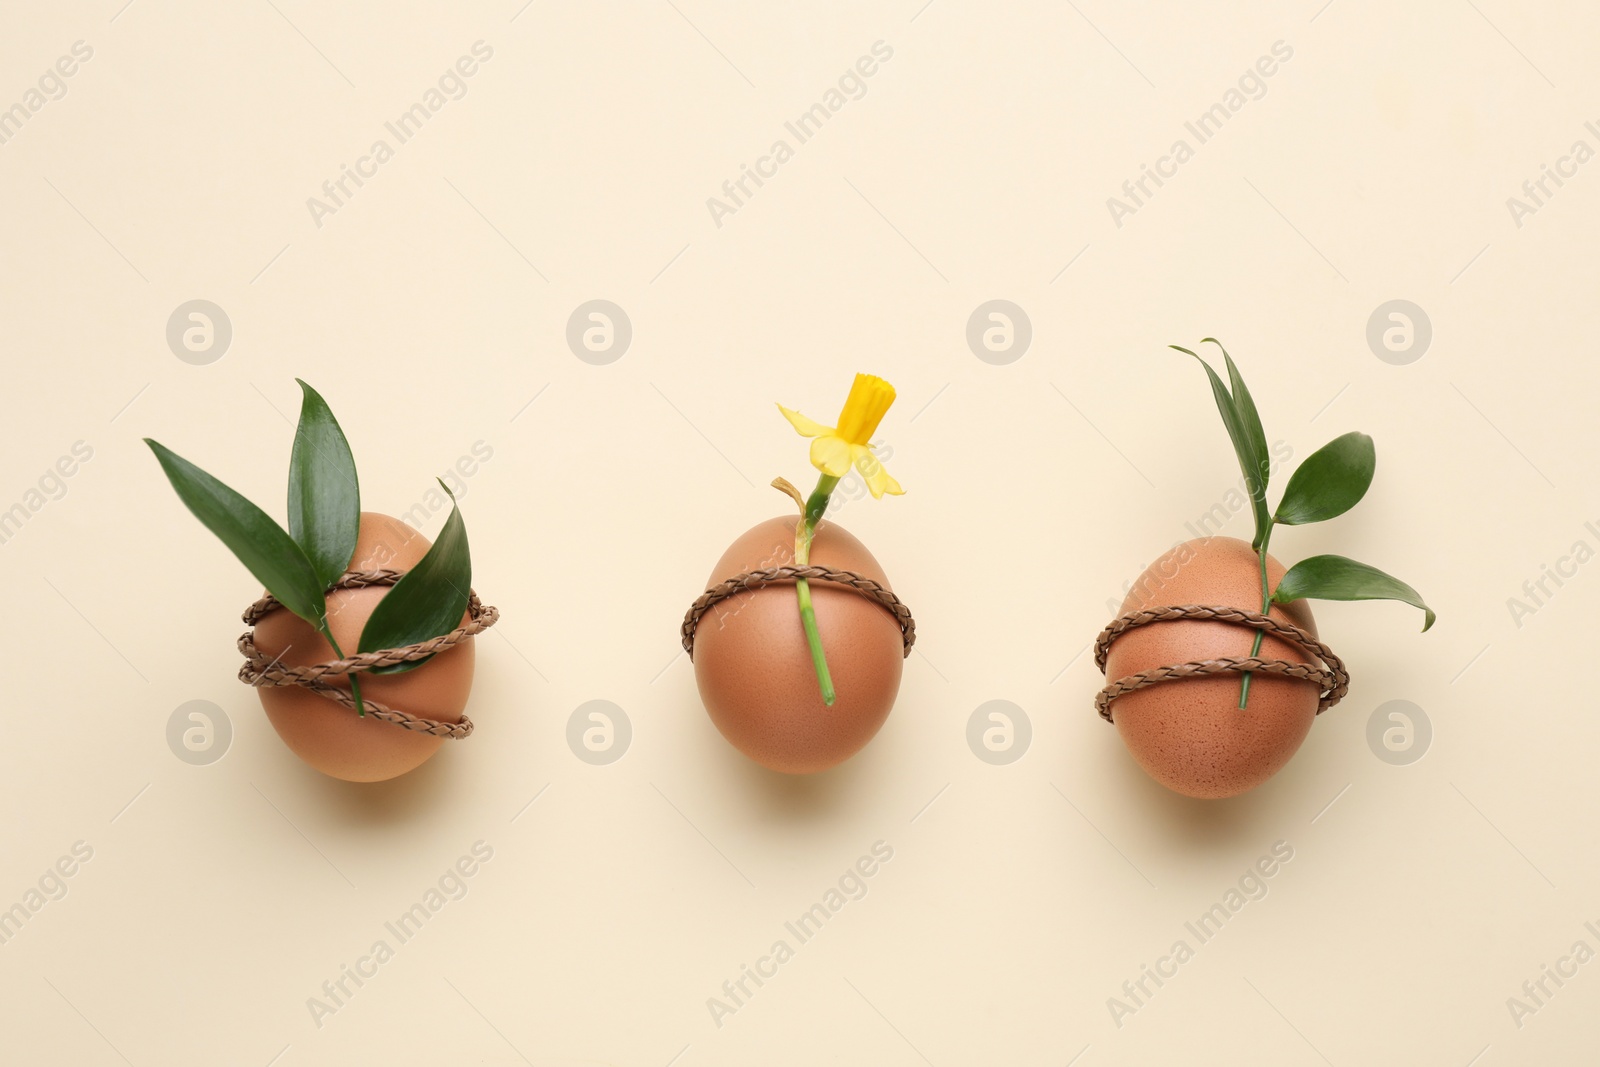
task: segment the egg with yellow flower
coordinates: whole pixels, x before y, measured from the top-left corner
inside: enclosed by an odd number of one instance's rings
[[[870,440],[896,397],[893,387],[880,377],[858,374],[835,426],[829,427],[779,404],[781,412],[801,435],[811,439],[810,460],[819,473],[817,488],[806,498],[781,478],[774,482],[800,504],[800,513],[768,519],[747,531],[726,550],[711,572],[706,593],[685,623],[685,643],[693,657],[697,686],[713,724],[737,750],[768,769],[789,774],[815,773],[834,767],[859,751],[879,732],[895,702],[910,641],[909,612],[900,609],[886,574],[872,553],[843,527],[823,519],[835,487],[854,469],[875,499],[904,493],[873,452]],[[827,581],[790,574],[799,567],[829,575]]]

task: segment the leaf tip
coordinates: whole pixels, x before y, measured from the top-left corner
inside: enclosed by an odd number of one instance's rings
[[[328,403],[317,390],[303,379],[297,377],[293,380],[301,387],[303,404],[302,419],[304,419],[306,414],[305,407],[315,404],[328,409]],[[331,416],[331,409],[328,414]]]
[[[1354,441],[1360,444],[1369,450],[1375,452],[1375,444],[1374,439],[1370,435],[1358,430],[1353,430],[1342,435],[1334,440],[1345,439]]]

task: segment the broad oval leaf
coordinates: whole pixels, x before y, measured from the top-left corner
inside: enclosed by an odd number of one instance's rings
[[[1196,352],[1176,345],[1169,347],[1194,357],[1205,370],[1211,385],[1215,402],[1231,440],[1251,498],[1255,529],[1253,547],[1259,547],[1271,525],[1271,517],[1265,501],[1266,485],[1264,476],[1265,446],[1263,442],[1261,457],[1257,454],[1255,440],[1252,429],[1219,376]],[[1258,418],[1253,424],[1259,428]],[[1253,413],[1253,400],[1250,405]]]
[[[457,628],[467,608],[471,585],[471,561],[465,525],[450,490],[439,482],[452,501],[452,511],[439,536],[420,562],[398,580],[376,607],[364,627],[359,644],[360,653],[401,647],[446,634]],[[423,664],[426,659],[372,671],[384,674],[403,673]]]
[[[1373,440],[1362,432],[1351,432],[1334,439],[1304,460],[1291,477],[1276,511],[1275,521],[1287,525],[1298,525],[1323,521],[1345,513],[1363,498],[1373,479],[1376,459]]]
[[[301,547],[325,590],[330,587],[343,575],[355,551],[359,524],[360,500],[356,468],[347,440],[324,399],[303,380],[296,379],[303,392],[303,402],[290,461],[288,492],[288,532]]]
[[[1275,603],[1286,603],[1303,598],[1346,601],[1377,599],[1397,600],[1425,611],[1424,632],[1436,621],[1436,614],[1409,585],[1369,565],[1339,555],[1320,555],[1305,559],[1296,564],[1284,575],[1272,597]]]
[[[254,504],[209,474],[148,437],[144,442],[151,448],[180,499],[203,524],[225,544],[267,590],[291,612],[323,630],[326,611],[324,588],[306,555],[286,531]]]

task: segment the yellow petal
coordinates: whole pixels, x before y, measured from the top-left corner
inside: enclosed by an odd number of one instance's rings
[[[851,450],[849,444],[837,436],[833,436],[830,430],[826,435],[816,437],[811,446],[810,457],[812,464],[825,474],[835,478],[841,477],[850,470],[851,462]]]
[[[898,482],[888,474],[882,464],[866,446],[852,446],[851,451],[856,469],[862,474],[873,497],[880,499],[886,494],[893,495],[903,495],[904,491]]]
[[[781,412],[802,436],[814,438],[834,434],[833,428],[824,426],[796,411],[777,404]]]
[[[839,417],[837,434],[853,445],[867,445],[896,396],[893,386],[885,380],[877,376],[858,373]]]

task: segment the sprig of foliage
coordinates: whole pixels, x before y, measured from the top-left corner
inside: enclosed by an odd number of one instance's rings
[[[360,520],[360,494],[356,467],[347,439],[324,399],[309,384],[297,379],[304,396],[291,457],[288,484],[287,531],[252,502],[202,469],[150,438],[145,439],[182,502],[246,567],[283,606],[321,632],[340,659],[345,657],[328,624],[326,596],[345,573],[356,550]],[[472,567],[464,523],[451,493],[452,511],[440,536],[417,566],[402,576],[379,603],[363,628],[357,651],[366,652],[407,645],[447,634],[456,628],[468,604]],[[365,715],[358,676],[351,674],[350,681],[358,712]],[[421,665],[425,659],[373,672],[400,673]]]
[[[1275,525],[1304,525],[1337,517],[1352,509],[1366,494],[1375,473],[1375,448],[1371,437],[1358,432],[1345,433],[1314,452],[1294,471],[1275,511],[1268,511],[1266,496],[1271,470],[1264,431],[1256,406],[1234,362],[1215,338],[1202,339],[1222,351],[1229,377],[1228,386],[1197,352],[1175,345],[1169,347],[1194,357],[1205,368],[1219,413],[1233,445],[1251,497],[1254,526],[1252,547],[1258,554],[1264,615],[1274,603],[1285,604],[1300,599],[1350,600],[1391,599],[1412,605],[1425,612],[1424,632],[1434,624],[1436,616],[1411,586],[1369,565],[1331,554],[1305,559],[1286,572],[1275,591],[1269,588],[1266,565],[1268,545]],[[1243,674],[1239,707],[1246,707],[1252,674]],[[1264,635],[1257,631],[1251,654],[1258,655]]]

